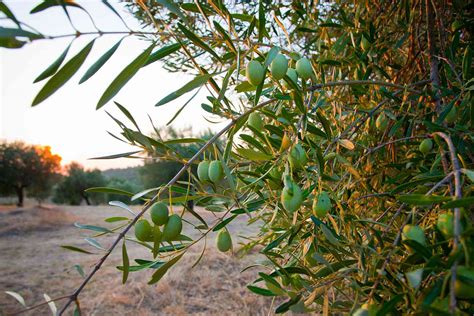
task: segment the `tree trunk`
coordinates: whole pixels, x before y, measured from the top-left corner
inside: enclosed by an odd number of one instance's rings
[[[18,199],[17,206],[19,207],[23,207],[24,201],[24,188],[21,186],[19,186],[15,188],[17,195]]]
[[[83,197],[86,202],[86,203],[88,206],[92,204],[91,203],[88,196],[87,195],[83,195]]]

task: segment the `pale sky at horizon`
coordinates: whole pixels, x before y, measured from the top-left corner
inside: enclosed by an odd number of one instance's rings
[[[78,81],[85,72],[103,53],[117,42],[122,36],[108,35],[97,39],[92,50],[83,66],[65,85],[52,96],[36,107],[31,107],[32,100],[47,80],[33,85],[33,80],[57,58],[70,43],[71,39],[43,40],[27,44],[22,49],[10,50],[0,48],[0,85],[1,89],[0,108],[0,140],[22,140],[30,144],[50,145],[53,152],[62,155],[64,164],[75,160],[89,168],[96,167],[100,169],[121,168],[142,163],[132,159],[102,160],[88,160],[88,158],[108,155],[135,150],[136,149],[110,137],[107,132],[119,133],[119,129],[107,115],[105,110],[118,117],[124,117],[111,101],[99,111],[95,110],[96,104],[103,92],[121,70],[148,46],[150,43],[130,36],[124,40],[114,55],[99,72],[82,85],[78,85]],[[186,95],[157,109],[154,104],[169,93],[179,88],[191,79],[189,75],[167,73],[159,61],[142,69],[120,92],[113,100],[127,107],[144,131],[152,130],[147,114],[151,116],[156,126],[164,126],[177,110],[192,94]],[[61,8],[52,8],[32,15],[28,13],[39,1],[24,1],[4,1],[20,21],[24,21],[48,35],[71,33],[72,31]],[[186,108],[172,125],[178,129],[192,126],[194,133],[210,128],[214,131],[218,130],[223,124],[210,124],[204,118],[201,103],[205,102],[206,90],[202,89],[199,95]],[[99,28],[104,31],[125,30],[120,20],[99,1],[77,1],[90,12]],[[86,14],[75,8],[71,9],[74,25],[83,32],[93,30]],[[68,54],[66,61],[88,43],[94,37],[84,36],[75,40]],[[139,29],[138,24],[122,5],[117,2],[112,3],[133,29]],[[0,26],[8,26],[2,19]]]

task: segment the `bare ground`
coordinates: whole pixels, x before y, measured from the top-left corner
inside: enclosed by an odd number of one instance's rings
[[[250,269],[242,273],[242,269],[260,259],[258,253],[250,254],[241,259],[229,254],[223,254],[217,251],[214,244],[214,236],[210,236],[204,258],[195,268],[190,268],[201,253],[203,242],[191,248],[178,264],[173,267],[157,285],[146,285],[153,271],[132,272],[126,285],[121,285],[121,273],[115,267],[121,264],[120,248],[116,250],[80,296],[81,310],[86,315],[267,315],[273,312],[272,299],[254,295],[245,287],[256,278],[257,270]],[[65,244],[78,246],[97,252],[82,239],[90,235],[90,231],[81,230],[74,227],[72,223],[77,222],[105,226],[103,219],[110,216],[127,216],[126,212],[117,208],[106,206],[79,207],[62,206],[47,208],[30,207],[22,209],[0,207],[0,314],[10,314],[21,310],[22,306],[3,291],[14,291],[20,293],[25,299],[28,306],[44,302],[43,293],[47,293],[52,298],[70,294],[83,279],[73,266],[79,263],[87,273],[98,260],[99,255],[86,255],[65,250],[59,247]],[[244,219],[231,222],[229,227],[233,236],[252,234],[256,228],[247,226]],[[130,243],[128,248],[131,260],[136,258],[151,259],[151,254],[145,249]],[[45,306],[24,315],[47,315],[52,312]],[[104,247],[110,245],[114,238],[104,238],[100,241]],[[185,233],[196,237],[190,225],[185,225]],[[212,222],[213,216],[200,212]],[[57,305],[61,306],[64,301],[58,301]]]

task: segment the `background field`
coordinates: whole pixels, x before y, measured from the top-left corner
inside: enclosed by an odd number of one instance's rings
[[[203,259],[198,266],[193,269],[191,267],[200,254],[203,244],[195,245],[183,258],[157,285],[146,285],[152,271],[131,273],[127,285],[121,285],[121,273],[114,267],[121,263],[120,249],[114,253],[81,295],[81,306],[86,315],[185,315],[190,314],[213,315],[270,315],[274,309],[271,298],[265,298],[251,294],[246,288],[247,284],[254,280],[257,272],[254,268],[240,273],[243,268],[263,258],[256,251],[240,259],[234,256],[216,251],[213,234],[207,241],[208,248]],[[74,222],[104,225],[103,219],[110,216],[124,216],[126,212],[113,207],[103,206],[60,206],[48,208],[39,208],[31,205],[20,209],[0,205],[0,311],[6,314],[21,310],[21,305],[3,292],[7,290],[15,291],[24,296],[29,306],[43,302],[43,293],[47,293],[52,298],[68,294],[80,283],[82,278],[73,266],[77,264],[82,265],[85,271],[89,271],[100,256],[86,255],[64,250],[59,245],[68,244],[83,247],[92,251],[97,251],[83,240],[90,233],[73,227]],[[238,234],[249,235],[255,232],[257,227],[248,227],[244,218],[232,222],[229,228],[234,237]],[[129,244],[129,258],[151,258],[145,249]],[[45,307],[24,315],[50,315],[49,308]],[[185,234],[197,236],[191,230],[190,225],[185,225]],[[112,242],[112,238],[101,239],[102,246],[107,246]],[[214,217],[207,213],[201,212],[211,223]]]

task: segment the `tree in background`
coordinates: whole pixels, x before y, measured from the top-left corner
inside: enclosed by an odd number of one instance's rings
[[[40,200],[47,198],[51,191],[52,183],[57,179],[60,168],[61,157],[52,153],[49,146],[28,145],[21,142],[0,143],[0,192],[4,194],[16,194],[18,198],[18,206],[23,206],[25,193],[25,188],[34,197]]]
[[[127,192],[136,193],[142,190],[142,186],[130,180],[122,178],[114,178],[107,179],[107,187],[125,191]],[[107,193],[105,197],[105,201],[120,201],[124,203],[131,203],[130,197],[122,195],[110,193]],[[140,203],[140,200],[136,200],[132,203],[136,204]]]
[[[97,204],[104,201],[104,197],[103,194],[85,192],[86,189],[93,187],[101,187],[105,185],[106,181],[100,170],[96,169],[92,170],[85,170],[80,164],[73,162],[65,167],[66,174],[55,188],[54,191],[53,201],[57,203],[75,205],[80,205],[84,199],[87,205]]]
[[[149,40],[149,47],[129,63],[108,86],[96,105],[97,109],[108,106],[123,86],[144,67],[163,66],[172,71],[186,71],[194,76],[187,83],[158,101],[155,106],[163,106],[178,98],[182,103],[170,123],[190,104],[202,86],[208,91],[207,101],[200,106],[212,122],[225,121],[226,125],[209,140],[184,137],[173,139],[151,137],[140,128],[129,111],[115,101],[127,123],[114,118],[120,129],[119,139],[137,148],[134,152],[122,153],[107,157],[151,157],[158,161],[176,161],[184,166],[167,184],[139,193],[147,201],[140,213],[130,218],[115,241],[78,289],[67,298],[59,314],[78,299],[78,295],[117,245],[122,245],[123,264],[120,268],[125,283],[130,271],[153,269],[150,284],[154,284],[198,242],[205,248],[210,231],[218,231],[217,248],[223,252],[232,249],[232,227],[226,226],[239,216],[259,225],[259,233],[249,238],[240,251],[256,249],[267,259],[250,268],[259,270],[259,277],[247,287],[256,294],[279,298],[275,312],[313,312],[325,314],[381,315],[394,314],[470,315],[474,313],[474,238],[473,219],[474,143],[473,16],[473,3],[466,1],[381,1],[263,1],[148,1],[126,1],[134,14],[148,28],[140,31],[125,29],[122,34]],[[61,67],[64,53],[37,80],[48,79],[33,101],[36,106],[50,96],[78,71],[99,38],[95,38]],[[9,47],[24,45],[24,40],[55,39],[31,29],[25,31],[11,12],[4,9],[12,27],[3,31],[2,45]],[[119,41],[84,73],[81,83],[97,73],[123,42]],[[42,14],[50,7],[61,4],[66,13],[81,6],[74,1],[43,1],[31,12]],[[217,219],[208,220],[177,205],[191,198]],[[148,256],[131,267],[126,246],[147,246]],[[182,153],[176,144],[194,144],[201,149],[192,157]],[[201,233],[193,239],[181,234],[183,225]],[[156,202],[175,203],[170,217],[165,205]],[[225,146],[214,146],[221,135],[226,137]],[[118,32],[90,31],[100,37]],[[61,36],[75,38],[86,34],[75,32]],[[139,243],[130,243],[132,227]],[[181,221],[184,214],[195,217],[195,221]],[[146,220],[149,207],[153,224]],[[198,176],[189,170],[198,165]],[[166,191],[178,193],[166,199]]]

